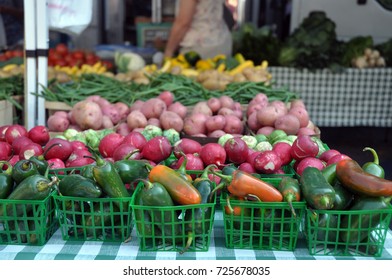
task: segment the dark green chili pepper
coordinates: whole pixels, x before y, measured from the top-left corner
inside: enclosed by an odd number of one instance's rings
[[[322,173],[325,178],[329,184],[334,185],[337,180],[336,173],[336,163],[335,163],[327,166],[322,169]]]
[[[12,165],[8,162],[4,161],[0,161],[0,170],[2,170],[0,174],[0,199],[2,199],[7,198],[10,193],[11,193],[13,189],[14,181],[12,177]],[[3,170],[2,171],[3,165],[7,165],[7,169]]]
[[[368,173],[374,175],[378,177],[383,178],[385,177],[385,172],[382,166],[379,165],[379,159],[377,153],[374,149],[367,147],[366,147],[362,150],[365,151],[370,151],[372,154],[374,158],[373,162],[369,162],[365,163],[362,167],[363,170]]]
[[[15,163],[12,170],[12,177],[17,185],[20,183],[25,179],[33,175],[39,174],[37,167],[34,163],[29,160],[24,159],[26,160],[21,160]]]
[[[131,159],[132,154],[133,154],[140,151],[139,150],[135,150],[122,160],[116,161],[115,160],[114,165],[120,176],[124,184],[130,184],[134,182],[135,180],[140,179],[146,179],[148,175],[149,171],[152,167],[147,160],[143,160]]]

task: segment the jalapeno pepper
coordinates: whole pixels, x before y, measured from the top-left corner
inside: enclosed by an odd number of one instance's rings
[[[164,165],[155,165],[151,170],[148,176],[149,181],[154,183],[156,182],[162,184],[167,190],[174,201],[181,205],[198,204],[201,202],[201,195],[193,185],[188,181],[179,175],[177,171],[171,168]]]
[[[282,202],[283,198],[282,194],[274,187],[270,184],[246,172],[240,170],[236,170],[230,175],[224,175],[213,170],[212,173],[220,177],[228,183],[227,190],[232,194],[241,197],[246,197],[249,195],[255,195],[259,199],[264,202]]]
[[[4,161],[0,161],[0,170],[2,170],[0,174],[0,199],[3,199],[7,197],[11,193],[13,189],[14,183],[12,176],[12,165],[8,162]],[[2,171],[4,165],[8,166],[7,167],[4,171],[3,169]]]
[[[351,159],[345,159],[337,162],[336,174],[339,181],[346,187],[352,191],[352,192],[369,196],[392,196],[392,181],[381,178],[366,172],[365,172],[357,162]]]
[[[16,184],[22,183],[21,182],[25,179],[33,175],[39,174],[37,167],[34,163],[29,160],[24,159],[26,160],[21,160],[15,163],[12,170],[12,177],[14,180]]]
[[[152,166],[147,162],[149,161],[142,160],[138,160],[126,158],[125,159],[114,162],[114,165],[120,176],[124,184],[130,184],[133,182],[137,179],[146,179],[148,176],[149,170],[151,170]]]
[[[329,184],[334,185],[337,180],[336,175],[336,163],[332,164],[331,164],[323,168],[321,171],[323,175]]]
[[[283,196],[283,201],[287,202],[288,203],[292,213],[294,217],[296,217],[296,213],[292,203],[300,201],[301,197],[301,192],[299,183],[297,179],[289,177],[285,177],[284,176],[278,185],[277,188],[281,193]]]
[[[365,163],[362,167],[362,169],[366,172],[381,178],[385,178],[385,172],[382,166],[380,166],[379,162],[379,158],[377,153],[374,149],[367,147],[362,150],[364,151],[370,151],[372,154],[374,158],[373,162],[369,162]]]

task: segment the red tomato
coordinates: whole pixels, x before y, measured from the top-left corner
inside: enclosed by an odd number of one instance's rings
[[[6,61],[7,59],[8,58],[4,55],[6,54],[0,54],[0,61]]]
[[[11,51],[6,51],[4,54],[7,59],[9,59],[13,57],[13,52]]]
[[[24,55],[23,51],[21,50],[13,50],[12,53],[13,57],[23,57]]]
[[[113,63],[109,61],[105,60],[103,60],[102,63],[106,68],[108,70],[112,70],[113,66]]]
[[[55,65],[61,66],[61,67],[69,65],[68,64],[64,59],[60,59],[58,60],[57,60]]]
[[[65,56],[68,52],[68,47],[63,43],[59,43],[61,44],[56,45],[55,49],[57,53],[63,56]]]
[[[79,50],[75,51],[72,53],[73,57],[77,60],[84,60],[85,56],[83,51],[77,51]]]

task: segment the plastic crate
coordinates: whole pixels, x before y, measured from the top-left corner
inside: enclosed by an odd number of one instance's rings
[[[303,220],[305,211],[306,203],[301,201],[292,203],[295,213],[295,217],[287,202],[261,202],[230,199],[230,203],[231,207],[240,207],[243,211],[238,215],[231,214],[226,212],[228,192],[222,192],[220,203],[222,207],[225,235],[225,247],[232,249],[277,250],[288,251],[295,249]],[[264,180],[276,187],[282,179],[272,178],[265,178]]]
[[[132,212],[130,208],[131,197],[121,198],[89,198],[62,196],[55,193],[54,199],[63,240],[92,240],[122,242],[129,238],[132,228]]]
[[[40,246],[45,244],[51,237],[58,228],[58,221],[56,217],[54,201],[52,194],[43,200],[18,200],[0,199],[0,210],[2,214],[0,214],[0,244],[17,245],[35,245]]]
[[[305,225],[307,244],[310,255],[356,256],[368,256],[377,257],[381,256],[392,216],[392,208],[381,210],[346,210],[342,211],[334,210],[316,210],[306,209],[306,221]],[[374,227],[364,224],[360,224],[352,237],[347,237],[352,241],[343,241],[340,236],[347,233],[349,227],[343,228],[342,219],[349,219],[350,223],[355,219],[362,219],[364,218],[377,219],[380,223]]]
[[[49,176],[55,176],[59,178],[60,179],[67,175],[72,174],[80,174],[83,168],[84,167],[69,167],[71,168],[67,168],[51,169],[49,171]]]
[[[136,204],[135,197],[137,197],[143,185],[139,184],[132,198],[132,207],[137,236],[139,241],[139,250],[144,251],[173,251],[182,252],[186,246],[190,234],[193,236],[192,241],[186,251],[189,252],[202,251],[204,252],[209,250],[210,241],[214,220],[216,200],[216,196],[214,196],[214,201],[211,203],[188,205],[164,206],[145,206]],[[194,211],[199,208],[208,212],[200,222],[200,231],[188,233],[187,227],[194,227],[196,222],[193,218],[184,220],[186,213],[194,218]],[[162,223],[160,217],[170,217],[174,221]],[[164,228],[167,230],[159,230]]]

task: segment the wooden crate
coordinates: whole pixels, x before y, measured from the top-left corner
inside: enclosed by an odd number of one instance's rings
[[[45,109],[49,110],[48,111],[48,116],[54,115],[53,114],[57,111],[69,111],[73,108],[72,107],[63,102],[47,101],[45,101]]]
[[[13,124],[13,104],[6,100],[1,100],[0,103],[0,126]]]

